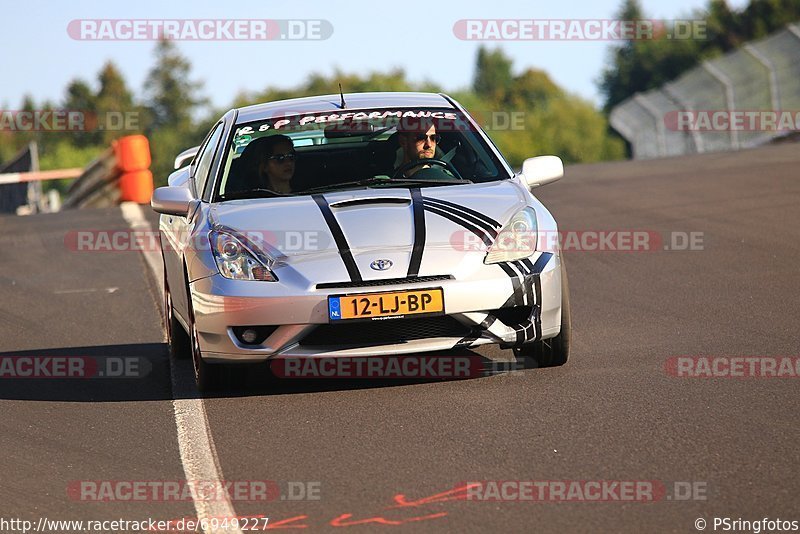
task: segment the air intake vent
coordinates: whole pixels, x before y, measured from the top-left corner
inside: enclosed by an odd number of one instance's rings
[[[336,209],[357,206],[365,205],[388,204],[409,205],[411,201],[409,198],[387,197],[372,197],[370,198],[358,198],[340,201],[330,204],[331,208]]]
[[[413,340],[443,337],[453,337],[462,338],[468,336],[473,330],[448,315],[415,319],[400,319],[380,321],[320,325],[301,341],[300,345],[307,347],[353,347],[375,345],[385,345],[401,343]]]
[[[385,279],[355,282],[345,282],[325,283],[317,284],[316,289],[343,289],[365,287],[374,287],[401,284],[414,283],[426,283],[444,281],[454,279],[449,275],[441,275],[437,276],[429,276]]]

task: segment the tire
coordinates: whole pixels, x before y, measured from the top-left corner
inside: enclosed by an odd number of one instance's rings
[[[165,285],[164,289],[165,297],[165,327],[170,357],[176,359],[188,359],[191,355],[191,347],[190,338],[185,329],[177,319],[175,315],[171,297],[171,293],[165,277]]]
[[[242,388],[246,381],[246,364],[225,364],[209,363],[202,357],[193,309],[189,299],[190,329],[189,339],[190,353],[192,358],[195,378],[197,389],[202,393],[212,393],[231,388]],[[187,296],[191,299],[189,291],[187,286]]]
[[[184,282],[186,285],[186,290],[189,327],[189,331],[188,338],[189,348],[188,352],[192,359],[194,374],[197,388],[202,393],[213,392],[223,388],[226,384],[221,372],[223,365],[218,365],[210,364],[203,359],[200,348],[193,307],[191,299],[191,291],[188,281],[188,275],[184,264]]]
[[[552,367],[561,366],[568,362],[571,342],[571,315],[568,280],[563,254],[561,260],[561,331],[556,337],[528,344],[514,350],[516,355],[532,361],[532,367]]]
[[[224,365],[218,364],[211,364],[205,361],[200,350],[197,330],[192,311],[190,341],[194,372],[197,388],[202,393],[206,393],[218,391],[224,388],[227,384]]]

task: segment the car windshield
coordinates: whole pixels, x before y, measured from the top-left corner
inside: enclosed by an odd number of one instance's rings
[[[216,186],[216,200],[220,201],[244,198],[310,194],[351,189],[390,187],[427,187],[496,181],[509,178],[509,174],[482,137],[462,113],[452,109],[380,109],[287,115],[236,125],[231,143],[226,148],[222,178]]]

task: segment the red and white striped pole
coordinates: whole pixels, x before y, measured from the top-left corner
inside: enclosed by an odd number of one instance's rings
[[[72,168],[68,169],[62,169],[45,171],[10,173],[0,174],[0,185],[6,184],[37,181],[70,178],[77,178],[84,172],[84,168]]]

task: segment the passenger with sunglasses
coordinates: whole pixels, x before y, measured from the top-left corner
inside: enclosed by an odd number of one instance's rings
[[[398,141],[402,154],[402,159],[396,168],[400,168],[401,166],[420,159],[432,159],[436,157],[437,150],[437,146],[441,139],[440,135],[436,133],[436,127],[433,121],[424,120],[414,126],[402,125],[398,126]],[[409,177],[424,168],[429,168],[429,165],[421,165],[412,168],[405,172],[405,176]]]
[[[295,170],[295,153],[292,140],[284,135],[274,135],[264,138],[260,162],[258,169],[259,178],[262,183],[259,187],[280,193],[292,193],[291,183]]]

